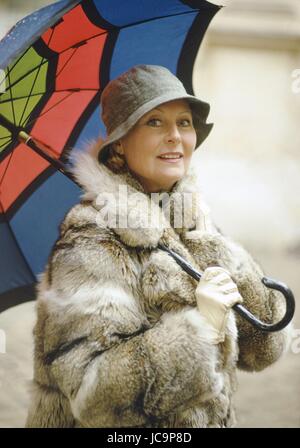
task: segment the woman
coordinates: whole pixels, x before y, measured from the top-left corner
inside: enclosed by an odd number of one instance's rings
[[[281,318],[282,310],[275,299],[276,292],[267,289],[261,284],[262,271],[244,249],[219,233],[210,221],[196,184],[191,162],[193,152],[207,136],[212,126],[206,123],[209,105],[188,94],[180,81],[164,67],[140,64],[110,82],[104,90],[101,99],[102,117],[107,129],[108,137],[77,157],[74,172],[85,192],[80,203],[71,209],[61,225],[59,238],[54,247],[46,269],[39,282],[37,307],[38,317],[35,329],[35,369],[32,402],[27,421],[27,427],[229,427],[235,423],[232,399],[236,386],[235,372],[237,367],[250,371],[260,371],[277,360],[286,348],[287,330],[271,334],[261,333],[230,310],[234,304],[242,301],[247,308],[264,321],[271,322]],[[159,241],[175,251],[204,273],[199,283],[182,270],[169,255],[158,248]]]

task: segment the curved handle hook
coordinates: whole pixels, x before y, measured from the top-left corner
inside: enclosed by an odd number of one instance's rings
[[[261,281],[266,287],[280,291],[284,295],[286,302],[286,311],[284,316],[279,322],[272,324],[266,323],[261,321],[257,318],[241,304],[236,304],[232,307],[236,312],[255,327],[266,332],[274,332],[279,331],[286,327],[293,318],[295,310],[295,301],[293,293],[287,285],[283,283],[267,277],[263,277]],[[190,275],[195,279],[199,281],[201,277],[201,273],[193,268],[187,261],[174,251],[159,243],[158,247],[166,252],[175,259],[176,262]]]
[[[284,295],[286,302],[286,310],[285,314],[282,319],[278,322],[273,324],[264,323],[258,319],[244,307],[240,303],[233,306],[236,312],[244,318],[254,326],[259,329],[266,332],[274,332],[279,331],[286,327],[290,322],[294,316],[295,308],[295,299],[293,294],[289,287],[284,283],[264,276],[261,280],[266,287],[280,291]]]

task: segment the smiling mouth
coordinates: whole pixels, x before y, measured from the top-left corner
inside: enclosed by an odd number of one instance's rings
[[[173,162],[171,163],[177,162],[181,159],[183,158],[183,154],[179,153],[167,153],[157,157],[159,158],[159,159],[166,162]]]

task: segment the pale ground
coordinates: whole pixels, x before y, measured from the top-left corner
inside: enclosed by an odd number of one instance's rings
[[[239,388],[236,398],[238,421],[238,427],[269,427],[274,428],[281,427],[285,428],[300,427],[300,330],[300,313],[299,302],[300,290],[299,267],[300,254],[297,256],[284,256],[284,254],[275,253],[269,255],[259,256],[259,260],[264,267],[267,275],[275,279],[281,280],[288,284],[295,296],[296,302],[296,313],[293,321],[294,329],[294,336],[291,347],[287,354],[277,363],[260,373],[251,373],[239,372]]]
[[[29,381],[32,377],[32,357],[33,349],[32,330],[34,323],[34,302],[29,302],[12,308],[0,314],[0,328],[6,333],[6,353],[1,353],[3,350],[3,344],[0,353],[0,427],[23,427],[25,422],[26,415],[26,411],[28,404],[28,393]]]
[[[293,346],[298,348],[299,353],[295,354],[290,351],[280,362],[260,373],[253,374],[245,373],[239,373],[240,386],[236,397],[238,418],[240,427],[300,427],[300,379],[299,375],[300,367],[300,335],[298,341],[294,340]],[[34,321],[33,302],[29,302],[0,314],[0,328],[6,332],[6,354],[0,353],[0,427],[24,427],[28,402],[28,391],[29,381],[32,375],[32,339],[31,334]],[[300,293],[300,284],[295,267],[299,263],[299,259],[291,255],[274,254],[270,255],[259,256],[259,260],[268,272],[271,277],[283,280],[291,287],[297,297]],[[294,322],[295,327],[300,328],[300,312],[298,307],[296,318]]]

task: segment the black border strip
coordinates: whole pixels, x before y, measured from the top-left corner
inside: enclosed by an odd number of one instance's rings
[[[110,33],[107,38],[106,43],[104,47],[102,56],[101,65],[104,68],[101,70],[100,77],[100,81],[101,91],[104,89],[110,80],[110,72],[112,59],[115,46],[119,36],[120,31],[121,30],[117,29],[116,30]]]
[[[81,5],[83,9],[91,23],[100,28],[107,30],[108,32],[105,44],[103,50],[101,61],[99,68],[100,68],[100,80],[100,89],[99,100],[102,91],[110,80],[110,72],[111,62],[114,50],[121,28],[114,25],[107,21],[102,17],[97,9],[94,4],[92,0],[88,0]]]
[[[215,8],[219,9],[223,7],[223,5],[217,5],[210,2],[206,0],[180,0],[181,2],[182,3],[187,5],[191,7],[191,8],[198,9],[199,11],[204,8]]]

